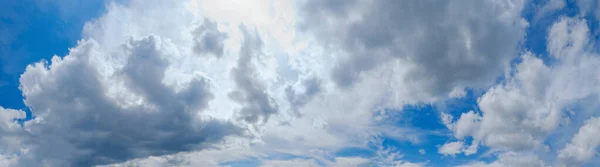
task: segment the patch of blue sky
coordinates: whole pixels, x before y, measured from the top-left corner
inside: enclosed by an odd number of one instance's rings
[[[452,115],[454,118],[460,117],[461,114],[469,111],[473,111],[477,113],[481,113],[480,112],[477,102],[477,99],[486,92],[483,90],[473,89],[467,88],[465,91],[466,93],[464,97],[456,98],[452,98],[445,100],[442,104],[438,105],[437,106],[438,110],[445,112]]]
[[[467,89],[465,97],[449,99],[441,103],[437,104],[408,105],[398,112],[387,112],[397,114],[391,116],[395,121],[395,126],[412,129],[420,133],[418,142],[383,137],[383,147],[397,148],[399,152],[403,154],[403,159],[412,162],[426,162],[431,166],[449,166],[464,164],[474,160],[487,162],[494,161],[494,157],[487,155],[488,148],[480,148],[476,154],[467,156],[463,154],[459,154],[454,156],[445,156],[438,153],[438,148],[448,142],[459,141],[452,136],[452,132],[442,123],[440,116],[442,111],[451,115],[457,120],[463,112],[474,111],[480,113],[477,103],[477,98],[485,92],[479,90]],[[472,143],[472,138],[467,138],[463,140],[467,145]],[[419,151],[421,149],[425,151],[423,155]]]
[[[260,160],[257,158],[251,157],[243,160],[229,161],[221,163],[218,165],[225,166],[242,167],[256,167],[261,165],[262,164]]]
[[[376,152],[377,151],[372,148],[368,148],[352,147],[347,147],[349,148],[344,148],[335,153],[335,156],[338,157],[359,157],[368,158],[373,156]]]

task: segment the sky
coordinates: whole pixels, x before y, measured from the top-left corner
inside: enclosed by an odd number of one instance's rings
[[[311,0],[88,0],[26,0],[20,1],[0,0],[0,166],[215,166],[268,167],[277,166],[438,167],[501,167],[524,166],[531,167],[600,166],[600,86],[600,2],[596,0]]]

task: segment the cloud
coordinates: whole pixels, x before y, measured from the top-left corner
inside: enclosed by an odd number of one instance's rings
[[[392,121],[405,105],[441,103],[449,98],[460,99],[468,95],[466,88],[485,91],[477,100],[477,108],[455,117],[442,111],[442,121],[451,131],[453,138],[439,147],[437,152],[444,155],[476,154],[481,146],[490,150],[487,154],[498,157],[494,162],[475,162],[465,165],[480,166],[546,166],[545,158],[555,153],[565,161],[586,155],[573,150],[581,146],[597,147],[595,143],[582,142],[594,121],[583,121],[595,115],[598,92],[599,77],[595,75],[599,62],[586,20],[578,18],[561,18],[548,30],[547,47],[551,62],[547,62],[534,53],[524,52],[518,57],[528,23],[520,16],[526,2],[521,0],[421,1],[343,1],[335,0],[313,1],[271,1],[257,0],[252,2],[187,0],[173,2],[132,0],[123,4],[112,3],[108,5],[106,14],[87,23],[82,33],[83,38],[65,56],[30,64],[19,80],[25,103],[36,118],[20,124],[13,119],[24,117],[24,111],[0,108],[0,146],[10,152],[0,154],[0,165],[21,166],[84,166],[97,165],[120,166],[219,166],[225,163],[253,159],[266,166],[426,166],[428,162],[416,162],[404,157],[401,150],[385,146],[378,139],[407,141],[413,144],[424,141],[425,130],[415,130]],[[564,149],[559,152],[550,150],[548,137],[563,131],[572,132],[567,128],[580,129],[570,143],[549,143]],[[335,156],[344,148],[357,148],[373,151],[374,155],[362,157]],[[583,106],[576,114],[566,111],[572,106]],[[409,151],[425,155],[425,149]],[[242,7],[236,3],[247,3],[252,7]],[[285,160],[281,155],[294,157]]]
[[[311,78],[303,80],[301,81],[303,82],[290,86],[288,86],[285,90],[286,96],[290,104],[292,109],[296,112],[298,112],[299,108],[302,107],[321,91],[322,87],[322,82],[319,78],[312,77]]]
[[[270,115],[278,113],[278,106],[268,94],[265,90],[265,86],[253,78],[257,74],[251,63],[253,56],[261,56],[262,52],[261,50],[263,43],[258,36],[251,34],[245,27],[241,27],[244,37],[244,39],[236,68],[232,69],[232,75],[238,89],[238,90],[231,92],[229,95],[231,99],[240,103],[243,105],[239,113],[242,119],[247,122],[252,123],[260,122],[264,123],[268,121]]]
[[[570,164],[568,166],[575,164],[576,165],[581,165],[592,158],[597,155],[597,148],[600,144],[600,140],[595,133],[600,129],[600,118],[595,117],[585,121],[585,125],[582,126],[572,139],[570,143],[566,145],[563,149],[559,151],[558,157],[566,164]]]
[[[0,136],[0,149],[4,152],[12,153],[15,152],[20,152],[20,148],[19,146],[22,139],[23,135],[20,131],[21,126],[16,121],[16,119],[25,119],[26,115],[24,111],[11,109],[7,109],[0,106],[0,133],[3,136]],[[13,159],[11,154],[6,155],[1,155],[0,164],[10,164],[14,163],[15,159]]]
[[[446,143],[440,147],[438,149],[438,153],[440,154],[454,156],[462,152],[462,150],[464,143],[459,141],[455,142]]]
[[[316,167],[320,166],[316,161],[308,159],[295,159],[291,160],[273,160],[264,162],[261,166],[262,167],[276,167],[281,166],[300,167]]]
[[[222,166],[221,163],[232,161],[245,159],[245,158],[258,155],[255,153],[249,152],[244,148],[226,148],[224,149],[208,149],[200,151],[190,152],[183,152],[169,155],[161,156],[153,156],[131,160],[126,162],[108,165],[103,165],[109,167],[116,167],[125,166],[129,167],[156,166],[186,166],[192,167],[197,166],[218,167]]]
[[[548,0],[536,10],[536,13],[534,17],[535,21],[537,21],[558,10],[563,9],[566,5],[566,4],[565,0]]]
[[[600,11],[598,11],[598,8],[600,8],[600,4],[598,1],[590,0],[576,0],[575,2],[579,8],[580,10],[580,14],[583,16],[590,14],[596,18],[598,20],[600,20]]]
[[[29,65],[20,78],[20,88],[25,97],[24,101],[35,117],[16,128],[10,144],[2,144],[16,148],[9,153],[2,153],[2,162],[13,163],[17,166],[80,166],[121,164],[156,165],[188,162],[195,165],[215,165],[228,160],[237,160],[263,153],[276,154],[308,155],[312,152],[323,152],[313,157],[322,157],[347,147],[364,147],[375,135],[383,134],[382,130],[399,130],[395,127],[385,128],[375,123],[375,107],[387,96],[386,91],[393,83],[379,83],[374,79],[361,83],[352,92],[333,89],[329,79],[323,77],[326,72],[313,67],[318,64],[278,61],[282,56],[277,55],[281,50],[273,44],[284,40],[274,37],[260,24],[243,25],[221,21],[213,21],[195,13],[189,5],[197,1],[186,1],[167,3],[160,1],[132,1],[124,4],[111,3],[107,7],[107,13],[100,17],[87,23],[83,31],[83,39],[63,57],[58,56]],[[223,47],[222,55],[217,59],[209,59],[205,56],[198,56],[198,46],[206,36],[207,31],[219,34],[217,50]],[[190,154],[207,155],[213,150],[224,150],[202,162],[184,158]],[[297,78],[283,78],[275,69],[281,68],[299,73]],[[239,156],[227,160],[228,147],[243,147]],[[330,163],[360,163],[355,159],[341,158]],[[318,54],[317,60],[323,65],[328,60]],[[380,69],[373,74],[383,74],[388,69]],[[371,86],[381,84],[381,89],[371,90]],[[404,103],[389,103],[388,106],[400,106]],[[211,47],[205,47],[213,55],[216,51]],[[288,55],[300,55],[291,50]]]
[[[132,1],[126,6],[114,3],[108,6],[108,12],[101,17],[86,24],[83,34],[84,38],[63,57],[54,56],[50,61],[43,61],[29,65],[20,78],[20,88],[25,98],[24,101],[36,118],[19,126],[9,117],[22,118],[14,114],[6,116],[11,132],[2,132],[2,147],[11,147],[2,153],[2,159],[17,166],[85,166],[115,163],[152,156],[159,156],[218,147],[226,138],[245,135],[245,128],[237,125],[230,119],[211,113],[211,103],[221,99],[222,90],[216,89],[217,81],[195,71],[186,73],[184,69],[191,66],[181,63],[180,58],[192,57],[193,38],[192,33],[197,22],[186,20],[192,16],[181,14],[179,3],[161,4],[157,2],[144,2]],[[151,19],[139,19],[155,14],[165,17],[165,13],[172,16],[163,23],[174,25],[168,29]],[[141,15],[141,10],[163,5],[165,11],[145,12]],[[184,38],[173,34],[188,34]]]
[[[403,79],[418,83],[423,89],[422,93],[436,96],[449,94],[456,89],[460,90],[466,87],[485,88],[493,83],[494,79],[502,74],[504,68],[516,53],[518,44],[524,36],[524,30],[527,24],[519,15],[524,2],[511,0],[503,1],[443,2],[431,1],[340,1],[331,0],[322,2],[309,1],[305,5],[303,26],[312,31],[320,37],[324,45],[334,49],[342,49],[331,74],[337,86],[346,87],[354,85],[368,71],[384,65],[388,61],[396,59],[410,63],[409,72]]]
[[[533,154],[528,154],[511,152],[507,152],[498,156],[498,159],[495,161],[490,163],[480,162],[475,162],[470,164],[457,166],[460,167],[508,167],[516,166],[539,167],[544,167],[547,165],[535,155]]]
[[[37,117],[34,121],[27,122],[25,126],[32,137],[25,142],[32,147],[32,155],[22,160],[32,164],[38,161],[48,161],[55,165],[62,165],[84,166],[119,162],[134,158],[156,155],[162,155],[204,148],[221,141],[224,137],[242,133],[241,129],[226,121],[197,117],[213,97],[206,79],[196,78],[188,82],[182,90],[176,92],[170,87],[162,83],[165,71],[169,65],[163,58],[172,54],[163,49],[169,45],[153,35],[143,39],[128,41],[120,52],[127,59],[123,67],[112,69],[102,69],[102,59],[109,54],[103,51],[98,43],[92,40],[80,42],[78,47],[71,49],[71,53],[63,58],[53,57],[51,65],[42,62],[29,66],[21,78],[21,89],[25,97],[25,102]],[[111,90],[118,89],[118,93]]]
[[[227,34],[219,31],[216,22],[206,19],[205,19],[202,25],[201,25],[193,32],[194,38],[194,53],[201,55],[207,53],[211,54],[218,58],[224,55],[224,41],[227,37]]]
[[[5,132],[14,130],[15,129],[19,128],[19,124],[13,121],[16,119],[24,119],[25,117],[25,113],[24,111],[11,109],[6,109],[2,107],[0,107],[0,129]]]
[[[451,117],[446,117],[443,122],[452,130],[456,138],[473,137],[473,142],[476,146],[480,144],[491,148],[495,152],[536,152],[542,154],[550,149],[547,144],[558,145],[565,145],[559,141],[565,141],[566,136],[554,136],[555,133],[574,133],[568,129],[575,128],[583,123],[583,121],[591,116],[598,116],[592,111],[598,109],[597,105],[599,92],[595,85],[599,82],[600,78],[591,71],[597,71],[597,65],[600,61],[597,55],[589,46],[596,45],[589,40],[589,30],[585,20],[574,18],[562,18],[554,23],[548,31],[547,48],[550,55],[554,61],[552,65],[548,65],[534,54],[526,52],[521,58],[521,62],[515,66],[515,72],[506,82],[491,88],[477,100],[481,113],[471,112],[463,113],[459,119],[450,124]],[[569,159],[569,151],[561,151],[557,156]],[[578,106],[578,110],[570,110],[571,106]],[[556,142],[547,141],[551,135]],[[590,120],[589,125],[584,125],[585,129],[593,125]]]

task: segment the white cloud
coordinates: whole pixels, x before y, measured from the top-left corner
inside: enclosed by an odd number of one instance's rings
[[[515,68],[515,73],[508,78],[505,83],[492,87],[477,100],[481,113],[477,114],[473,112],[463,113],[457,121],[451,122],[451,118],[441,118],[453,132],[456,138],[473,137],[474,144],[487,146],[494,152],[532,152],[546,155],[549,148],[547,142],[557,142],[552,145],[563,145],[564,135],[553,135],[554,139],[547,141],[549,136],[556,133],[574,133],[568,130],[580,125],[585,119],[599,114],[592,112],[598,109],[597,102],[600,91],[597,87],[600,79],[593,71],[598,71],[600,60],[594,50],[589,47],[595,45],[589,38],[589,30],[585,20],[573,18],[562,18],[552,25],[548,33],[547,45],[549,54],[556,61],[551,65],[545,64],[542,60],[531,53],[526,53],[521,57],[521,61]],[[580,106],[579,110],[573,111],[569,110],[569,106]],[[567,151],[563,151],[560,156],[567,156]]]
[[[543,5],[539,6],[539,7],[536,12],[535,17],[534,19],[537,21],[558,10],[563,9],[566,5],[566,4],[565,0],[547,0]]]
[[[336,157],[334,162],[327,164],[327,166],[338,167],[352,167],[367,166],[367,165],[372,163],[370,159],[359,157]]]
[[[402,159],[404,155],[397,151],[397,148],[393,147],[379,147],[373,159],[372,157],[372,164],[375,166],[382,166],[403,167],[422,167],[427,165],[427,163],[426,162],[418,163],[411,162],[403,160]]]
[[[277,167],[281,166],[298,167],[317,167],[319,166],[316,161],[309,159],[295,159],[291,160],[275,160],[267,161],[260,166],[263,167]]]
[[[596,18],[598,20],[600,20],[600,12],[598,9],[600,8],[600,4],[598,1],[592,0],[576,0],[575,2],[580,10],[580,15],[584,16],[588,14],[590,14]]]
[[[248,149],[243,147],[230,147],[232,148],[211,149],[199,151],[191,152],[183,152],[175,154],[162,156],[153,156],[131,160],[129,161],[117,164],[105,165],[108,167],[118,167],[122,166],[133,167],[156,166],[177,166],[186,167],[203,166],[212,167],[223,166],[219,164],[226,162],[246,159],[248,157],[255,157],[260,155],[253,152],[248,151]]]
[[[12,154],[21,152],[20,145],[21,147],[21,142],[23,135],[20,130],[21,126],[16,121],[16,119],[25,119],[26,115],[24,111],[11,109],[6,109],[0,106],[0,150],[2,150],[0,153],[0,164],[10,164],[15,163],[16,159]],[[5,155],[1,154],[4,153]]]
[[[570,143],[566,145],[563,149],[559,151],[558,157],[567,164],[577,164],[580,165],[591,159],[595,156],[597,156],[597,148],[600,144],[600,137],[597,133],[600,129],[600,118],[595,117],[588,120],[587,119],[585,123],[573,137]],[[572,166],[568,165],[566,166]]]
[[[438,149],[438,153],[443,155],[447,155],[454,156],[457,154],[461,153],[464,146],[464,143],[460,141],[456,141],[458,142],[452,142],[446,143],[440,147]]]
[[[531,167],[545,167],[546,165],[543,161],[538,158],[535,154],[527,153],[522,153],[509,152],[499,155],[497,160],[493,162],[489,163],[481,162],[474,162],[469,164],[457,166],[460,167],[512,167],[516,166]]]
[[[18,158],[17,156],[5,155],[0,155],[0,166],[14,166],[18,165]]]
[[[291,160],[271,160],[263,161],[261,167],[274,167],[285,166],[296,167],[294,166],[303,167],[322,167],[315,159],[293,159]],[[335,157],[334,161],[328,161],[326,160],[322,163],[326,164],[323,166],[338,167],[353,167],[366,166],[372,163],[369,159],[357,157]]]
[[[470,111],[466,113],[462,113],[459,119],[452,125],[453,129],[451,130],[455,131],[455,137],[461,139],[462,139],[467,136],[474,134],[477,130],[477,125],[479,124],[481,117],[473,111]]]
[[[11,109],[6,109],[0,106],[0,130],[3,132],[9,132],[14,130],[20,127],[20,125],[13,120],[17,119],[24,119],[26,115],[24,111]]]

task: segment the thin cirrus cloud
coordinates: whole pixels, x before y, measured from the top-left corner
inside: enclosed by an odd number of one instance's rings
[[[600,3],[589,1],[462,0],[456,1],[410,0],[406,1],[326,0],[321,1],[303,0],[208,1],[198,0],[158,1],[130,0],[106,3],[106,13],[85,23],[80,40],[66,54],[31,63],[20,76],[18,84],[28,111],[0,107],[0,166],[403,166],[582,166],[600,164],[596,159],[599,142],[592,133],[598,129],[599,64],[595,10]],[[550,20],[544,40],[527,36],[528,29],[540,19]],[[425,116],[412,118],[403,107],[420,105],[435,106],[420,111]],[[546,47],[545,53],[535,53],[523,43],[537,39]],[[473,100],[472,107],[465,110],[453,108],[448,100]],[[555,17],[567,6],[580,11]],[[529,9],[537,10],[531,18],[521,13]],[[437,129],[418,123],[439,125]],[[35,117],[26,120],[27,111]],[[396,120],[428,119],[401,122]]]

